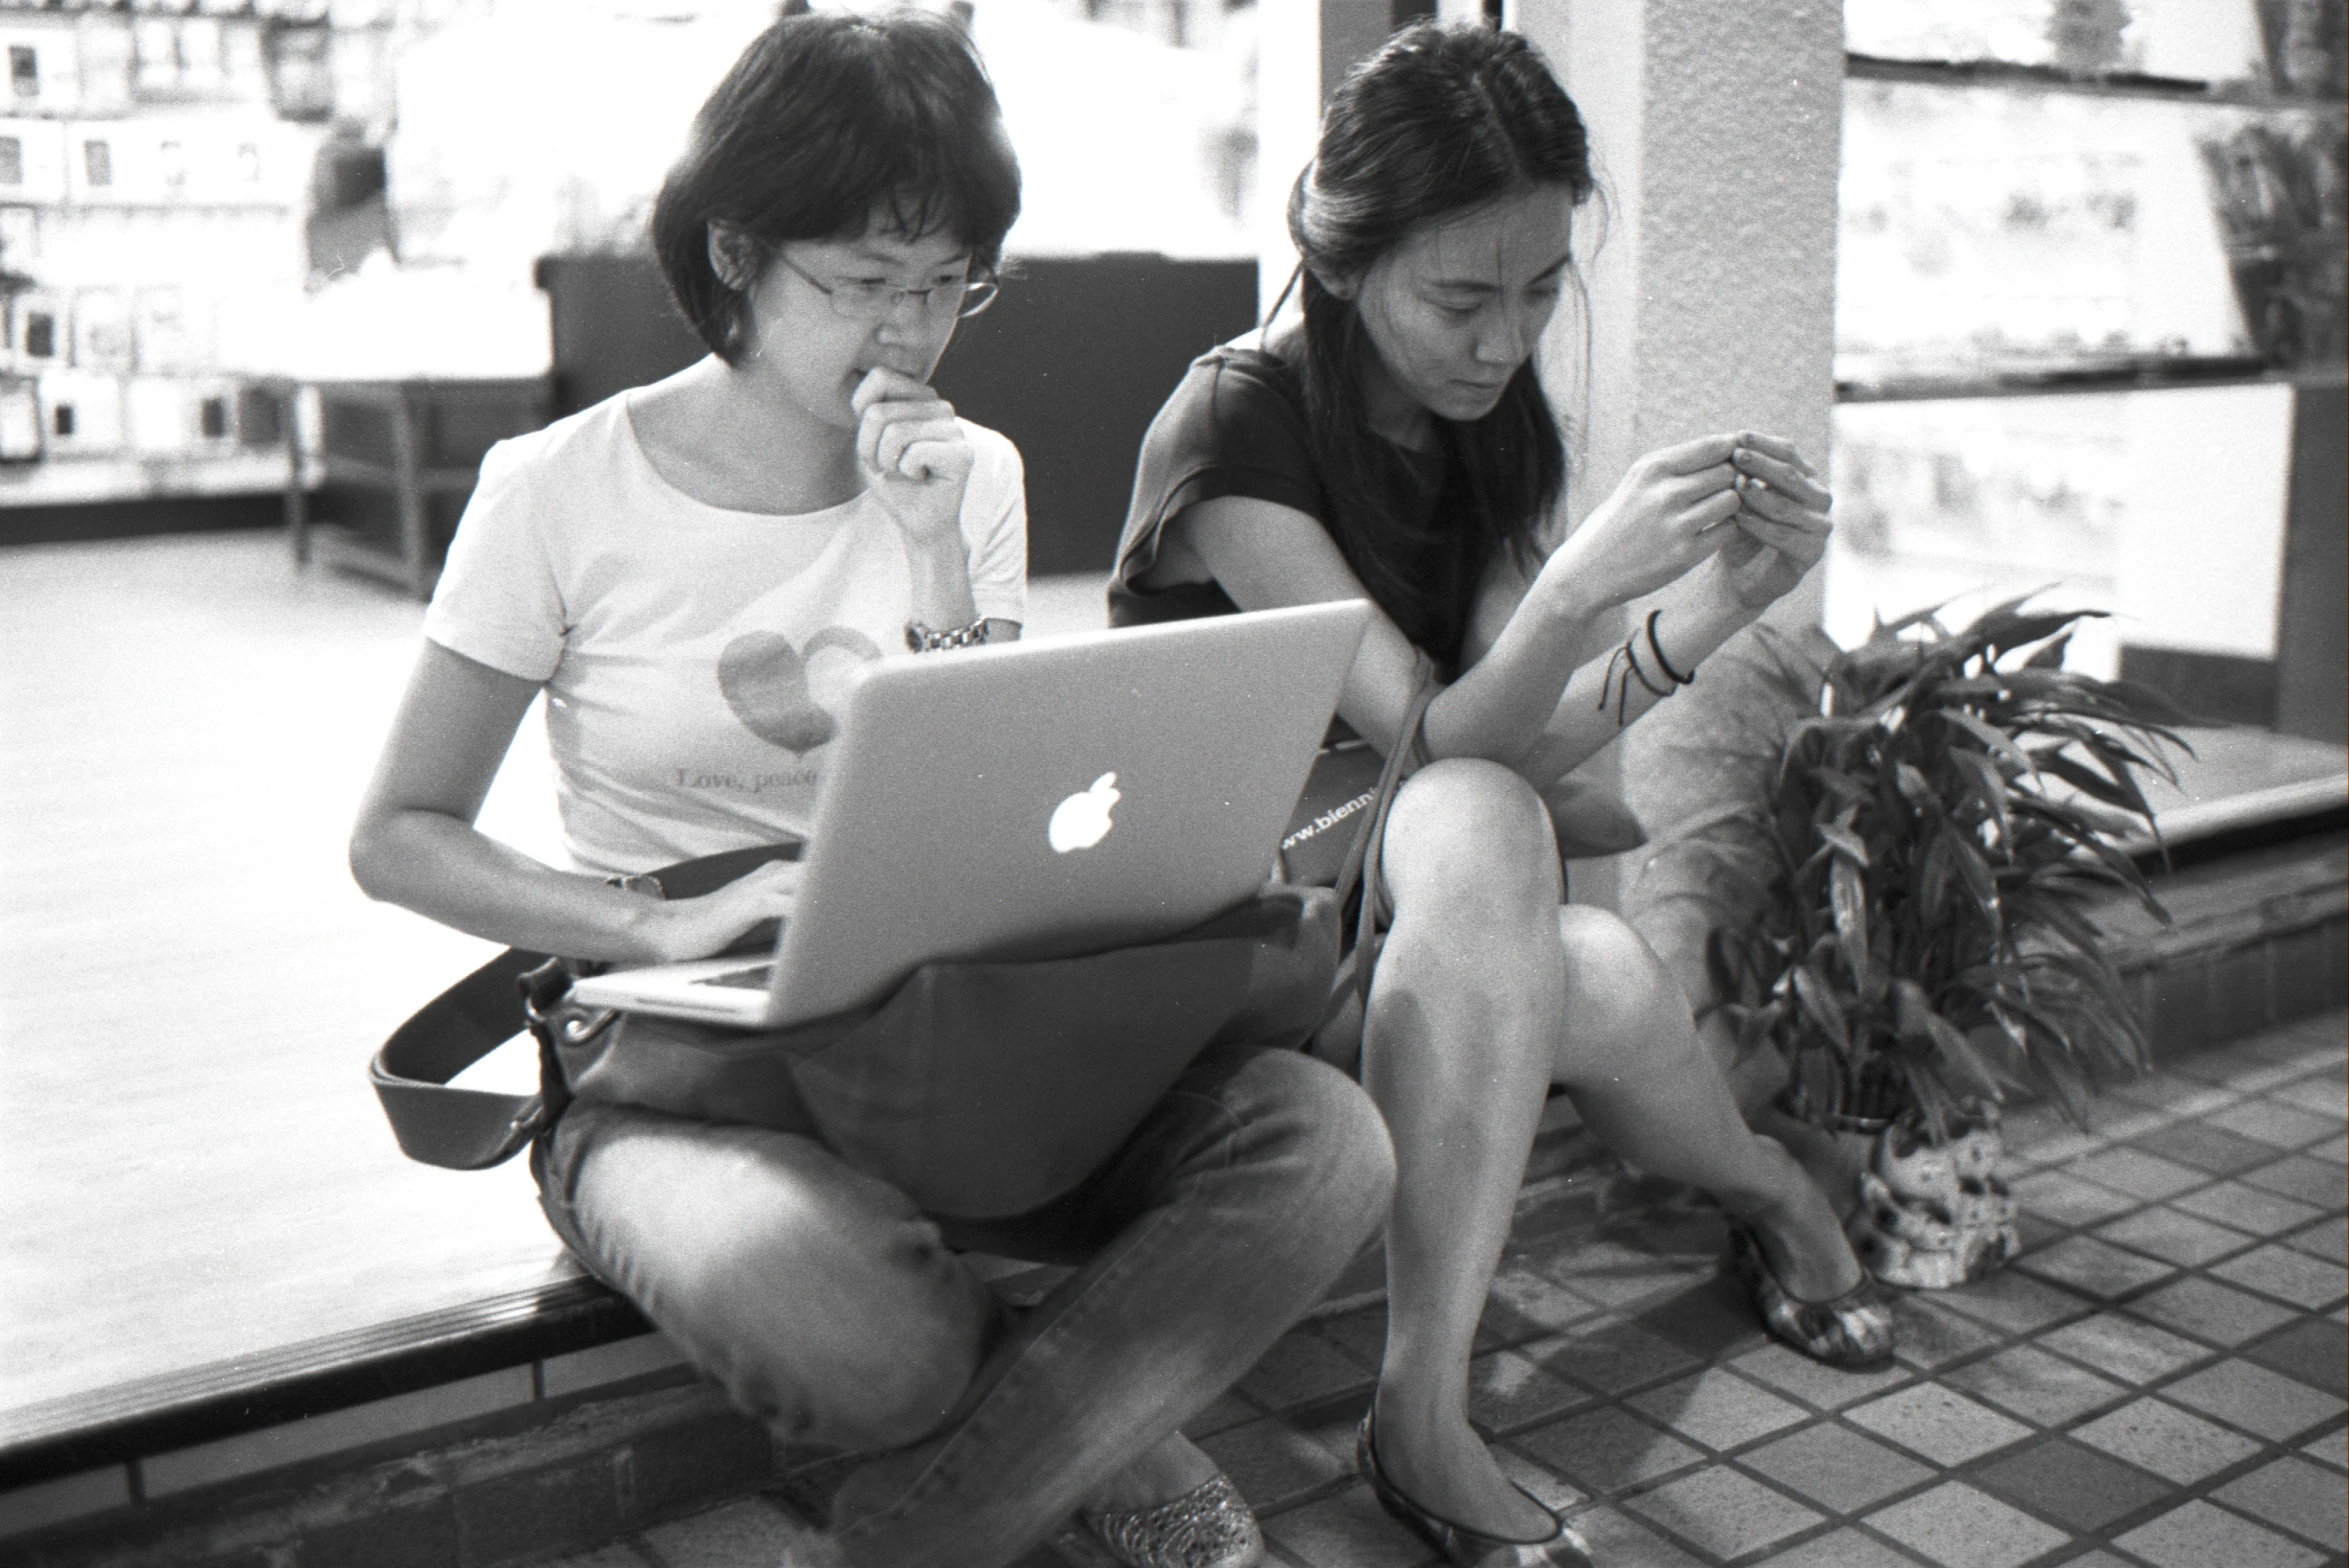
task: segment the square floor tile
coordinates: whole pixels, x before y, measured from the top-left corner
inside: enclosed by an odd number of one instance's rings
[[[1715,1361],[1770,1342],[1744,1285],[1732,1275],[1718,1275],[1641,1308],[1634,1317],[1636,1324],[1704,1360]]]
[[[1728,1450],[1811,1419],[1806,1411],[1724,1368],[1710,1368],[1694,1376],[1655,1388],[1626,1400],[1625,1404],[1687,1439],[1717,1451]]]
[[[1550,1373],[1606,1394],[1617,1394],[1684,1373],[1698,1365],[1700,1359],[1627,1319],[1606,1319],[1519,1349]]]
[[[2340,1469],[2349,1469],[2349,1428],[2334,1432],[2302,1446],[2301,1452],[2312,1458]]]
[[[2093,1535],[2123,1517],[2153,1506],[2173,1490],[2165,1481],[2077,1442],[2058,1437],[1996,1461],[1972,1474],[1972,1483],[2006,1501],[2074,1532]]]
[[[2095,1235],[2106,1241],[2123,1245],[2182,1267],[2195,1267],[2247,1248],[2252,1239],[2227,1226],[2200,1219],[2163,1204],[2146,1208],[2097,1228]]]
[[[1545,1506],[1563,1515],[1589,1500],[1585,1494],[1530,1458],[1505,1445],[1497,1445],[1493,1450],[1496,1459],[1507,1476]]]
[[[2289,1247],[2271,1244],[2210,1267],[2209,1274],[2286,1301],[2309,1311],[2323,1310],[2349,1296],[2349,1270]]]
[[[2215,1110],[2233,1103],[2240,1097],[2233,1092],[2174,1074],[2157,1073],[2151,1076],[2126,1080],[2112,1085],[2102,1092],[2110,1099],[2121,1099],[2152,1108],[2166,1110],[2177,1116],[2203,1117]]]
[[[1679,1470],[1703,1458],[1700,1451],[1617,1408],[1601,1407],[1515,1436],[1510,1443],[1592,1495],[1611,1494]]]
[[[1283,1336],[1236,1386],[1239,1393],[1266,1410],[1275,1411],[1323,1399],[1356,1388],[1366,1388],[1376,1381],[1374,1370],[1348,1356],[1307,1329]]]
[[[2202,1344],[2110,1311],[2042,1334],[2033,1342],[2078,1360],[2127,1383],[2143,1386],[2216,1354]]]
[[[2147,1201],[2157,1201],[2208,1182],[2208,1173],[2129,1147],[2116,1147],[2083,1157],[2067,1169],[2124,1195]]]
[[[1430,1561],[1430,1551],[1417,1537],[1385,1514],[1366,1486],[1355,1486],[1328,1498],[1263,1519],[1262,1527],[1269,1541],[1298,1562],[1313,1568],[1416,1568]]]
[[[2013,1568],[2052,1551],[2066,1542],[2067,1534],[1961,1482],[1952,1482],[1889,1506],[1868,1517],[1867,1524],[1944,1568]]]
[[[2272,1236],[2322,1217],[2323,1209],[2241,1182],[2223,1182],[2171,1200],[2172,1207],[2260,1236]]]
[[[2012,1191],[2023,1214],[2038,1214],[2067,1226],[2085,1226],[2123,1214],[2138,1206],[2139,1201],[2076,1175],[2067,1170],[2047,1170],[2014,1182]]]
[[[2287,1245],[2338,1264],[2349,1264],[2349,1217],[2336,1217],[2287,1235],[2281,1238]]]
[[[2117,1538],[2113,1544],[2159,1568],[2290,1568],[2312,1568],[2323,1560],[2322,1555],[2272,1532],[2246,1518],[2197,1499]]]
[[[1387,1330],[1387,1312],[1383,1301],[1316,1319],[1310,1327],[1366,1366],[1375,1367],[1382,1361]]]
[[[1625,1511],[1603,1506],[1575,1515],[1570,1522],[1589,1544],[1594,1561],[1604,1565],[1643,1568],[1706,1568],[1705,1563],[1670,1542]]]
[[[2239,1102],[2204,1116],[2203,1121],[2238,1135],[2281,1148],[2298,1149],[2328,1135],[2339,1135],[2340,1119],[2317,1115],[2296,1107],[2267,1100]]]
[[[2286,1456],[2223,1486],[2213,1494],[2219,1500],[2266,1523],[2281,1528],[2337,1553],[2349,1552],[2349,1493],[2338,1474],[2296,1456]]]
[[[2020,1137],[2008,1139],[2007,1156],[2009,1163],[2019,1166],[2043,1166],[2063,1163],[2108,1146],[2113,1140],[2100,1131],[2082,1129],[2060,1120],[2057,1125],[2031,1130]]]
[[[2251,1185],[2330,1210],[2340,1210],[2349,1200],[2349,1180],[2340,1164],[2303,1155],[2293,1155],[2269,1165],[2244,1172],[2240,1179]]]
[[[1907,1389],[1850,1409],[1845,1418],[1945,1468],[1954,1466],[2033,1435],[2029,1428],[1948,1388],[1927,1384]]]
[[[1737,1558],[1768,1548],[1824,1522],[1823,1517],[1764,1484],[1718,1464],[1677,1479],[1628,1500],[1625,1506],[1686,1543],[1722,1559]]]
[[[1916,1568],[1916,1559],[1854,1529],[1848,1528],[1808,1540],[1761,1561],[1756,1568]]]
[[[2184,1486],[2231,1466],[2259,1451],[2259,1443],[2159,1400],[2144,1398],[2073,1430],[2072,1438]]]
[[[2349,1336],[2344,1335],[2341,1325],[2328,1318],[2313,1317],[2242,1349],[2244,1358],[2338,1397],[2349,1398]]]
[[[2078,1235],[2018,1260],[2014,1267],[2104,1301],[2113,1301],[2176,1272],[2173,1266],[2090,1236]]]
[[[1896,1356],[1900,1361],[1928,1372],[2003,1343],[2005,1336],[1941,1305],[1937,1299],[1947,1292],[1893,1293],[1892,1306],[1896,1329]]]
[[[1227,1392],[1183,1425],[1182,1432],[1195,1442],[1203,1437],[1259,1418],[1262,1412],[1236,1395]]]
[[[656,1526],[643,1534],[647,1543],[658,1552],[661,1561],[675,1568],[728,1568],[735,1564],[781,1560],[789,1547],[809,1548],[811,1531],[762,1498],[751,1496]]]
[[[2012,1334],[2030,1333],[2088,1312],[2092,1304],[2071,1293],[2010,1270],[1993,1272],[1986,1277],[1936,1293],[1936,1303]]]
[[[1197,1445],[1231,1476],[1254,1507],[1274,1510],[1284,1502],[1338,1478],[1347,1466],[1308,1436],[1275,1419],[1269,1418],[1228,1429],[1201,1440]]]
[[[1833,1411],[1909,1381],[1913,1374],[1897,1365],[1872,1372],[1857,1372],[1831,1367],[1774,1342],[1735,1358],[1730,1364],[1748,1376],[1819,1409]]]
[[[1810,1501],[1835,1512],[1849,1514],[1865,1508],[1893,1494],[1925,1482],[1935,1474],[1933,1469],[1841,1425],[1824,1422],[1788,1435],[1741,1454],[1737,1462]]]
[[[2160,1390],[2164,1398],[2275,1442],[2283,1442],[2349,1410],[2342,1400],[2246,1360],[2230,1359],[2182,1378]]]
[[[2128,1312],[2220,1345],[2233,1347],[2275,1328],[2293,1317],[2291,1310],[2223,1284],[2196,1277],[2186,1277],[2127,1304]]]
[[[2345,1094],[2340,1078],[2331,1074],[2315,1074],[2269,1090],[2269,1098],[2289,1103],[2313,1114],[2329,1118],[2337,1122],[2349,1117],[2349,1106],[2345,1106]]]
[[[2043,1350],[2029,1346],[2018,1346],[1945,1373],[1942,1381],[2042,1427],[2059,1427],[2093,1410],[2127,1399],[2131,1390]]]
[[[1600,1309],[1567,1287],[1532,1268],[1511,1265],[1496,1275],[1488,1292],[1487,1304],[1479,1324],[1478,1349],[1497,1348],[1560,1331],[1594,1317]]]
[[[1474,1358],[1470,1364],[1470,1414],[1473,1421],[1487,1432],[1506,1432],[1555,1417],[1590,1401],[1590,1394],[1550,1375],[1522,1351],[1499,1351]]]
[[[2274,1158],[2274,1146],[2204,1122],[2188,1120],[2131,1139],[2132,1146],[2175,1163],[2222,1176],[2233,1175]]]

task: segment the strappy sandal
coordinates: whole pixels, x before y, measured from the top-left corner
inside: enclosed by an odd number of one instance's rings
[[[1230,1478],[1220,1472],[1199,1487],[1171,1501],[1144,1510],[1083,1515],[1085,1524],[1119,1562],[1133,1568],[1255,1568],[1265,1560],[1265,1543],[1254,1514]]]
[[[1553,1520],[1554,1531],[1535,1540],[1517,1541],[1496,1537],[1435,1515],[1406,1496],[1386,1477],[1377,1459],[1372,1413],[1366,1413],[1357,1434],[1357,1462],[1381,1508],[1441,1553],[1453,1568],[1595,1568],[1586,1541],[1553,1511],[1518,1488]]]
[[[1854,1372],[1876,1371],[1891,1363],[1896,1333],[1890,1305],[1876,1279],[1862,1265],[1860,1282],[1846,1292],[1826,1301],[1807,1301],[1790,1294],[1768,1263],[1750,1228],[1741,1224],[1731,1227],[1732,1262],[1748,1290],[1767,1330],[1776,1338],[1822,1364]]]

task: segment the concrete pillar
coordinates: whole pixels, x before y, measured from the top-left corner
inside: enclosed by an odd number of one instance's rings
[[[1584,324],[1562,318],[1544,346],[1544,374],[1556,400],[1582,422],[1582,450],[1570,502],[1577,521],[1611,491],[1631,462],[1648,450],[1711,431],[1752,427],[1792,439],[1825,473],[1829,432],[1842,60],[1841,6],[1828,0],[1516,0],[1505,18],[1542,48],[1588,120],[1606,202],[1603,241],[1585,264],[1591,311],[1586,368]],[[1667,788],[1674,770],[1644,764],[1674,726],[1668,702],[1590,766],[1613,777],[1654,833],[1691,807]],[[1588,861],[1575,867],[1576,899],[1619,907],[1628,867]],[[1817,623],[1823,598],[1816,575],[1773,611],[1773,619]]]

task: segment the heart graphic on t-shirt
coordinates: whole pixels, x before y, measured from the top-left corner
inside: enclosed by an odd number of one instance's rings
[[[814,699],[808,671],[817,655],[831,648],[851,654],[860,662],[878,660],[880,652],[870,639],[853,629],[834,626],[810,636],[803,650],[780,634],[767,631],[750,632],[734,638],[722,652],[717,671],[719,688],[732,712],[753,734],[800,757],[832,740],[838,732],[838,719]]]

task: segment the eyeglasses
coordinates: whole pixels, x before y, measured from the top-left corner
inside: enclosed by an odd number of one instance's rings
[[[984,311],[997,297],[1000,285],[991,274],[925,288],[903,288],[883,280],[855,280],[836,283],[823,282],[777,251],[775,259],[825,296],[838,316],[874,324],[894,314],[901,299],[912,298],[928,316],[967,318]]]

